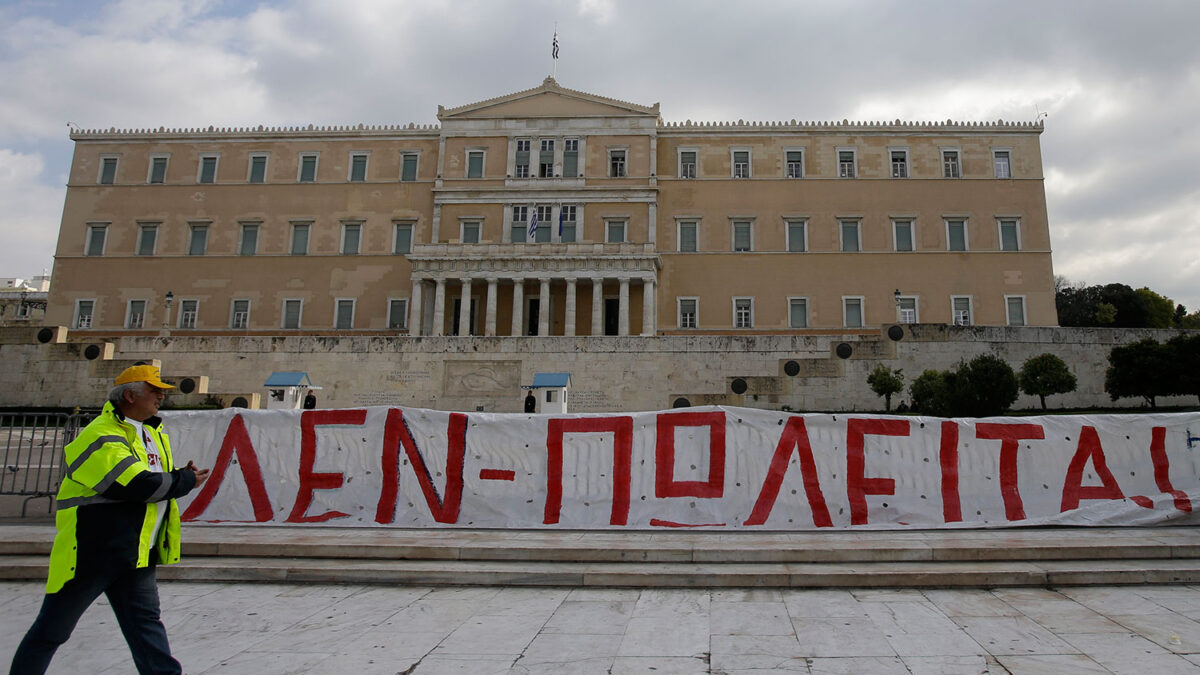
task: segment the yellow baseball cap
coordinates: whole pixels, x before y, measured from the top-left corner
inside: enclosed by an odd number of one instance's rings
[[[155,387],[161,389],[174,389],[175,387],[162,381],[159,368],[151,365],[135,365],[124,370],[114,381],[114,385],[119,385],[136,382],[146,382]]]

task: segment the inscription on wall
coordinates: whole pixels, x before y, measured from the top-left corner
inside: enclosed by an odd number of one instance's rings
[[[610,397],[606,391],[598,390],[579,390],[571,389],[569,395],[568,408],[571,412],[590,411],[606,411],[610,409]]]
[[[445,361],[444,394],[449,397],[469,397],[507,395],[512,395],[520,388],[521,361]]]

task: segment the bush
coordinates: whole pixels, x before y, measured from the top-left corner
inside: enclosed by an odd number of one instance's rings
[[[985,354],[976,357],[970,361],[961,363],[952,371],[925,370],[910,388],[914,409],[925,415],[944,417],[983,417],[1000,415],[1014,403],[1018,396],[1018,385],[1016,375],[1010,366],[995,355]]]
[[[1067,393],[1076,390],[1077,380],[1064,361],[1056,355],[1045,353],[1026,360],[1020,370],[1019,381],[1021,391],[1030,396],[1038,396],[1043,410],[1047,409],[1045,396]]]
[[[1172,394],[1178,387],[1174,359],[1175,348],[1159,343],[1150,337],[1127,345],[1114,347],[1108,357],[1110,365],[1105,375],[1105,388],[1113,401],[1123,397],[1142,397],[1152,409],[1156,407],[1156,397]]]
[[[902,369],[892,370],[882,364],[877,364],[867,378],[867,382],[874,393],[885,398],[885,410],[890,412],[891,395],[904,391]]]

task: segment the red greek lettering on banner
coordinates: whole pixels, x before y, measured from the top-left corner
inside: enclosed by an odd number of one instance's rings
[[[564,435],[570,433],[613,433],[613,492],[610,525],[627,525],[630,505],[633,421],[629,416],[611,417],[555,418],[548,420],[547,435],[547,490],[543,524],[558,524],[561,514]]]
[[[222,485],[232,460],[236,456],[251,502],[255,519],[253,522],[266,522],[272,520],[273,513],[255,448],[251,442],[242,414],[236,414],[230,422],[223,438],[222,443],[209,478],[181,516],[184,521],[196,521],[209,506]]]
[[[329,511],[316,515],[307,515],[307,511],[312,501],[316,490],[339,489],[344,483],[344,474],[339,472],[314,472],[317,446],[315,426],[334,425],[364,425],[366,417],[366,409],[357,410],[314,410],[304,411],[301,416],[301,448],[299,470],[299,488],[295,502],[286,522],[323,522],[337,518],[349,517],[349,514],[338,511]]]
[[[401,410],[392,408],[387,413],[382,453],[382,483],[375,520],[379,523],[390,523],[394,521],[398,496],[399,476],[399,454],[402,447],[408,458],[434,520],[440,523],[457,523],[459,519],[463,492],[467,415],[460,413],[451,413],[448,422],[445,497],[439,494],[423,454],[414,439]]]
[[[986,440],[1002,440],[999,467],[1001,491],[1007,521],[1022,520],[1026,518],[1018,484],[1018,450],[1020,440],[1045,439],[1044,428],[1038,424],[1020,424],[976,423],[976,438]]]
[[[750,516],[744,525],[763,525],[770,516],[789,465],[789,460],[794,448],[799,457],[802,480],[812,515],[814,525],[818,527],[832,527],[832,521],[819,483],[816,464],[803,417],[790,417],[785,425],[774,453],[761,489]]]

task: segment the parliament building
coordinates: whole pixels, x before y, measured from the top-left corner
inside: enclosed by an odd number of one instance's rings
[[[906,323],[994,326],[1057,325],[1038,122],[664,121],[658,105],[641,105],[565,88],[549,77],[534,89],[437,111],[437,125],[109,130],[74,130],[74,151],[45,322],[99,335],[184,335],[615,336],[850,333]]]

